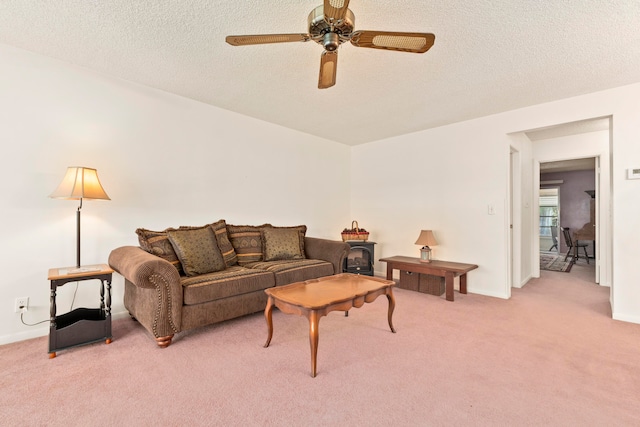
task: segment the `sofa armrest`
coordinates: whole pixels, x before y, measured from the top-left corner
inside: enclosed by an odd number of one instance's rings
[[[344,260],[348,255],[351,248],[349,244],[345,242],[334,240],[324,239],[309,237],[305,237],[305,251],[307,258],[324,260],[333,264],[334,270],[334,274],[342,273]]]
[[[124,246],[113,250],[110,254],[108,262],[113,269],[125,278],[125,306],[134,317],[157,338],[167,336],[180,331],[181,325],[181,312],[183,301],[183,294],[179,273],[172,264],[161,258],[147,252],[136,246]]]

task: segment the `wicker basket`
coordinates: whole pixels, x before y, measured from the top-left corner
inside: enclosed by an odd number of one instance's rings
[[[361,230],[358,225],[358,222],[354,220],[351,225],[351,230],[345,229],[341,234],[343,241],[366,241],[369,236],[369,232],[363,229]]]

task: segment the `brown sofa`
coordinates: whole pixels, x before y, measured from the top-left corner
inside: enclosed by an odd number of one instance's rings
[[[267,224],[256,226],[243,226],[229,225],[223,220],[200,227],[170,228],[162,231],[136,230],[140,246],[124,246],[113,250],[109,257],[109,265],[125,278],[124,304],[129,313],[155,337],[158,347],[168,347],[176,333],[265,310],[267,297],[264,290],[268,288],[340,273],[344,260],[351,248],[346,242],[306,237],[306,226],[278,227]]]

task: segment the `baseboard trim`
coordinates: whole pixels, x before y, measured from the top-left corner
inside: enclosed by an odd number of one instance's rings
[[[616,320],[632,323],[640,324],[640,316],[632,315],[628,315],[620,313],[613,313],[612,317],[615,321]]]

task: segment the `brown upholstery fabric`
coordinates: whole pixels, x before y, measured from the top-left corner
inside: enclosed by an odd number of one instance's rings
[[[136,246],[124,246],[115,249],[110,253],[108,261],[110,266],[125,278],[125,285],[124,304],[128,311],[155,337],[161,337],[170,335],[181,330],[183,291],[177,270],[167,261],[153,255]]]
[[[300,245],[302,253],[302,257],[305,258],[305,238],[307,230],[307,229],[306,225],[300,225],[296,226],[271,226],[272,228],[280,230],[298,230],[300,233]]]
[[[225,261],[226,266],[230,267],[237,264],[237,255],[233,246],[230,241],[228,234],[227,227],[225,220],[222,219],[218,221],[211,224],[210,225],[214,232],[217,240],[218,246],[222,254]]]
[[[272,228],[266,228],[261,230],[262,234],[264,261],[288,260],[293,259],[302,259],[304,251],[301,242],[300,231],[296,229]]]
[[[135,230],[138,236],[138,240],[141,248],[147,252],[157,256],[169,262],[177,269],[179,274],[184,274],[183,269],[178,257],[173,248],[168,238],[167,231],[172,229],[167,229],[163,231],[154,231],[141,228]]]
[[[188,228],[166,231],[169,239],[182,265],[184,271],[187,276],[193,276],[223,270],[226,266],[223,256],[218,247],[215,235],[211,227],[206,227],[200,228]]]
[[[330,262],[334,268],[334,275],[342,272],[344,261],[351,249],[349,244],[341,241],[324,239],[309,237],[305,237],[305,254],[308,259],[320,259]]]
[[[182,308],[182,318],[183,330],[186,330],[211,324],[253,313],[264,311],[268,297],[265,292],[262,290],[253,292],[193,305],[184,305]]]
[[[237,262],[241,267],[249,263],[263,261],[263,249],[262,244],[261,229],[267,227],[272,227],[268,224],[264,224],[260,226],[256,226],[240,225],[240,226],[228,224],[227,228],[230,241],[237,255]]]
[[[213,230],[216,237],[217,243],[225,261],[226,266],[229,267],[237,264],[237,255],[229,239],[226,222],[224,219],[218,221],[211,224],[207,224],[203,226],[180,226],[180,229],[198,229],[210,227]]]
[[[279,286],[296,282],[317,278],[334,274],[334,266],[329,262],[321,260],[309,259],[300,259],[298,260],[287,260],[251,263],[247,267],[254,269],[262,270],[271,272],[275,274],[275,285]]]
[[[253,270],[238,266],[233,266],[223,271],[201,275],[193,277],[184,277],[180,279],[184,290],[184,304],[189,305],[202,303],[213,300],[226,298],[238,295],[266,289],[275,286],[275,279],[273,275],[263,270]]]

